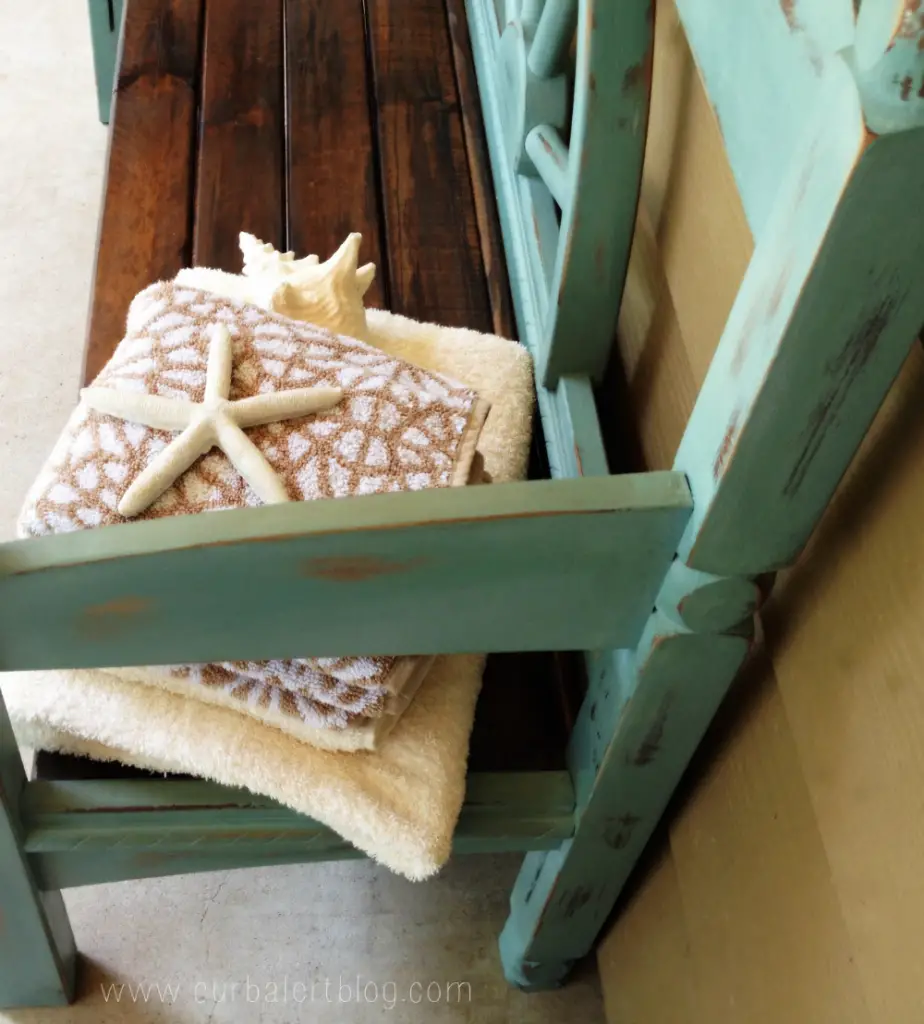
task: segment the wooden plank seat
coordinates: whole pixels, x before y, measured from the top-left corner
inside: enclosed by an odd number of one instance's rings
[[[245,0],[214,5],[133,0],[115,90],[118,98],[86,355],[85,380],[92,380],[119,340],[127,302],[147,282],[172,275],[187,263],[240,271],[237,231],[243,229],[298,253],[331,253],[350,230],[363,233],[362,259],[374,261],[379,271],[366,300],[415,318],[516,336],[511,306],[474,85],[470,73],[471,53],[455,50],[441,3],[415,4],[412,12],[389,2],[370,4],[370,55],[361,3],[273,2],[257,6]],[[564,767],[562,723],[549,719],[545,709],[580,702],[558,689],[581,685],[559,671],[560,658],[494,656],[488,670],[473,748],[475,767]],[[518,706],[536,711],[541,721],[512,730],[509,718]],[[155,63],[168,18],[173,33],[169,67]],[[548,476],[541,438],[531,460],[531,477]],[[85,774],[87,767],[58,758],[55,771]],[[161,188],[152,190],[148,169],[160,166]],[[516,744],[489,741],[495,729],[498,737],[518,735]],[[523,699],[532,686],[542,699]],[[470,91],[460,96],[456,76]]]
[[[476,725],[468,794],[454,842],[458,851],[527,850],[499,945],[507,979],[527,989],[556,985],[591,947],[714,712],[753,647],[766,576],[798,558],[924,320],[920,268],[924,260],[924,26],[906,0],[820,5],[744,0],[727,20],[716,2],[677,4],[723,124],[732,167],[755,229],[756,248],[669,472],[614,475],[632,459],[600,432],[624,417],[599,388],[613,338],[635,221],[649,97],[653,4],[642,0],[342,0],[221,0],[126,0],[85,374],[93,378],[119,339],[127,304],[136,291],[192,262],[237,270],[236,233],[242,226],[284,248],[325,253],[356,228],[379,271],[373,301],[417,318],[512,334],[511,304],[518,334],[535,358],[540,432],[532,482],[305,503],[135,524],[0,546],[0,656],[3,670],[318,654],[492,651]],[[322,825],[239,790],[82,764],[43,755],[36,779],[25,778],[2,701],[0,708],[0,1005],[58,1003],[73,994],[74,944],[59,890],[68,885],[193,870],[352,856],[354,852]],[[291,554],[333,551],[395,559],[425,540],[430,558],[396,576],[350,589],[293,577]],[[87,597],[104,604],[134,593],[157,595],[157,613],[105,638],[79,628]],[[275,586],[245,624],[226,583],[259,559]],[[176,628],[191,613],[187,579],[196,571],[210,611],[193,632]],[[99,43],[119,3],[90,0]],[[436,599],[467,612],[464,621],[428,613]],[[549,646],[576,652],[577,673],[567,673]],[[530,710],[529,725],[510,725],[508,701]],[[584,676],[587,692],[581,696],[560,681]],[[296,599],[314,615],[291,615]],[[746,46],[725,38],[733,24]]]

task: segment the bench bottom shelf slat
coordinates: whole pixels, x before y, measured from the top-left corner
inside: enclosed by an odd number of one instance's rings
[[[255,794],[184,775],[163,775],[112,762],[39,751],[23,803],[26,832],[25,847],[41,886],[48,889],[202,871],[356,858],[363,855],[328,827]],[[580,700],[581,679],[576,662],[557,654],[493,654],[488,660],[472,736],[467,793],[452,847],[457,854],[553,849],[573,833],[573,789],[563,761],[571,712]]]
[[[97,883],[194,872],[362,857],[359,851],[326,826],[267,799],[205,781],[137,776],[133,778],[65,781],[35,780],[27,784],[22,801],[24,847],[41,888],[50,890]],[[505,773],[471,772],[453,846],[455,854],[555,848],[573,833],[573,788],[566,770]]]

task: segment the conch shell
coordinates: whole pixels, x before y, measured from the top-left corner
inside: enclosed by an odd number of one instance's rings
[[[293,319],[312,323],[335,333],[369,341],[363,297],[374,279],[375,264],[357,265],[362,235],[352,232],[337,251],[322,264],[316,254],[297,260],[292,252],[279,253],[272,245],[242,231],[240,241],[244,265],[242,275],[201,267],[180,270],[176,283],[213,292],[236,301],[251,303]]]

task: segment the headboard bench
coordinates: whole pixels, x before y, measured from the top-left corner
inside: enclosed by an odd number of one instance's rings
[[[125,0],[90,0],[104,117],[115,71],[111,146],[88,349],[88,379],[109,355],[133,292],[191,262],[237,270],[233,238],[245,211],[259,234],[299,251],[330,251],[346,229],[361,230],[383,272],[377,302],[410,315],[518,336],[533,354],[542,430],[528,483],[315,502],[134,524],[0,547],[0,656],[3,670],[318,654],[493,651],[473,741],[468,797],[455,837],[458,852],[526,850],[500,946],[507,979],[528,990],[559,984],[592,945],[720,701],[755,643],[764,578],[799,557],[924,321],[924,10],[918,0],[819,0],[678,0],[677,6],[717,118],[756,246],[670,472],[612,475],[598,417],[599,380],[610,355],[635,222],[651,80],[654,5],[648,0],[342,0],[317,17],[313,0]],[[0,703],[0,1005],[51,1004],[73,996],[75,948],[59,890],[68,886],[178,872],[355,856],[350,846],[314,821],[205,781],[83,769],[65,779],[65,758],[40,756],[37,776],[24,775],[6,712]],[[566,698],[554,746],[526,728],[524,743],[501,723],[506,691],[547,718],[573,656],[586,674],[586,692],[571,722]],[[376,559],[401,570],[350,583],[296,576],[293,562],[330,556]],[[258,566],[276,582],[266,603],[244,620],[224,581]],[[108,630],[79,628],[87,605],[126,609],[126,596],[158,596]],[[176,628],[206,598],[195,632]],[[341,68],[328,64],[336,37]],[[113,40],[123,22],[119,61]]]

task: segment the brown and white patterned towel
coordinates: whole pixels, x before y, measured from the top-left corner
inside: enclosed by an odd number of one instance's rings
[[[282,480],[291,498],[307,500],[467,484],[488,406],[472,389],[358,341],[196,289],[164,281],[141,292],[130,307],[126,334],[94,386],[202,401],[212,325],[225,323],[233,340],[232,400],[289,388],[333,385],[344,391],[341,403],[325,413],[254,428],[247,433]],[[133,670],[138,679],[238,709],[319,745],[349,749],[373,747],[405,708],[432,660],[404,657],[316,658]],[[21,536],[39,536],[124,522],[116,506],[129,485],[174,436],[167,432],[116,419],[80,404],[27,498],[19,523]],[[220,449],[204,455],[140,517],[144,519],[258,505],[259,500]]]

